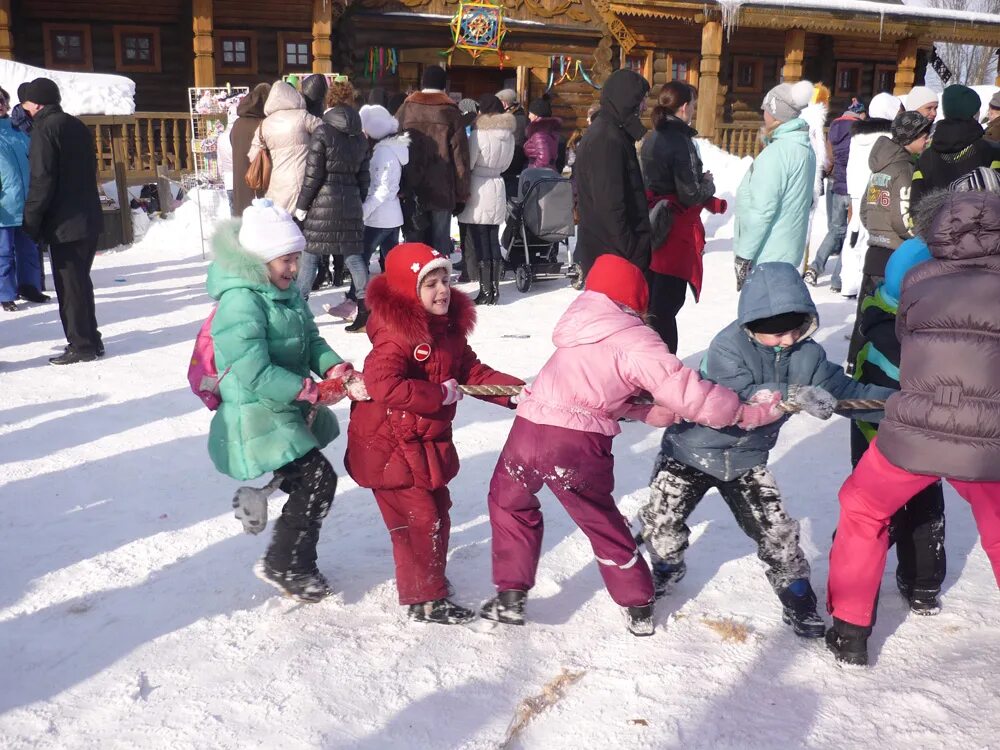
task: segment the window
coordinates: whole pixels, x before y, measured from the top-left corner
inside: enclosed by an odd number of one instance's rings
[[[311,50],[312,44],[312,38],[308,36],[279,33],[278,37],[281,72],[304,71],[311,70],[313,59]]]
[[[639,51],[637,54],[622,54],[621,68],[631,70],[643,77],[649,82],[652,77],[652,52]]]
[[[873,95],[883,92],[892,93],[895,87],[895,81],[896,67],[889,65],[876,65],[875,70],[875,82]]]
[[[838,63],[836,71],[835,85],[835,96],[853,96],[860,93],[862,72],[862,63]]]
[[[63,70],[73,70],[85,71],[93,69],[90,26],[86,25],[64,24],[43,24],[43,30],[45,49],[45,59],[47,67]]]
[[[735,57],[733,63],[733,92],[748,93],[757,93],[763,91],[763,62],[754,58],[742,57]]]
[[[257,73],[256,44],[256,36],[254,32],[248,31],[216,31],[216,67],[219,72],[228,73]]]
[[[161,66],[159,29],[155,27],[114,26],[116,69],[123,72],[160,72]]]

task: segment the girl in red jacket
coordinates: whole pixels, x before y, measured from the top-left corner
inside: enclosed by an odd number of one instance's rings
[[[463,398],[457,384],[521,385],[523,381],[481,364],[466,340],[475,325],[475,309],[466,294],[450,289],[451,262],[430,247],[420,243],[403,243],[387,255],[385,272],[369,285],[366,298],[371,314],[365,329],[374,347],[365,362],[365,383],[372,401],[356,403],[352,409],[345,462],[348,472],[360,486],[372,488],[393,544],[399,602],[409,606],[409,618],[417,621],[452,624],[470,621],[476,614],[447,600],[448,584],[445,572],[450,527],[448,482],[458,473],[459,459],[451,436],[457,401]],[[483,399],[510,407],[509,396]]]

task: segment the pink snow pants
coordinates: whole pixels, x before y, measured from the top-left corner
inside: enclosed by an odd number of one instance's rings
[[[606,587],[614,601],[621,606],[642,606],[653,601],[652,577],[645,560],[639,553],[627,523],[617,508],[612,493],[614,486],[614,459],[611,451],[612,437],[597,434],[537,424],[517,416],[491,480],[488,503],[492,530],[493,581],[498,590],[530,590],[534,585],[543,534],[543,519],[537,494],[544,484],[549,488],[590,541]]]
[[[837,619],[863,627],[872,626],[879,587],[884,571],[888,547],[888,527],[891,516],[913,496],[937,480],[935,476],[913,474],[892,464],[877,448],[877,438],[867,450],[852,474],[840,490],[841,513],[830,555],[827,610]],[[982,544],[1000,585],[1000,482],[974,482],[946,479],[970,505],[980,534]]]

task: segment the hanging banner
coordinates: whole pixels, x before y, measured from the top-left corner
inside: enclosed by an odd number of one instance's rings
[[[505,57],[502,51],[502,44],[507,31],[504,18],[504,10],[502,6],[481,2],[462,2],[450,23],[453,39],[453,46],[444,53],[450,58],[455,49],[465,50],[476,60],[485,52],[496,52],[499,58],[499,65],[502,69]]]

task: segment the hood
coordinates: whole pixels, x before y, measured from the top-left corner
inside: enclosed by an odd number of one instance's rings
[[[558,347],[565,348],[596,343],[629,328],[644,325],[643,320],[633,313],[627,312],[617,303],[604,294],[592,291],[583,291],[569,307],[557,323],[553,332],[552,342]]]
[[[915,266],[931,258],[930,250],[924,240],[918,237],[914,237],[906,240],[892,253],[886,265],[884,280],[879,287],[883,300],[893,307],[898,306],[903,280],[907,272]]]
[[[766,142],[770,143],[780,140],[797,142],[810,148],[811,150],[811,143],[809,137],[809,126],[807,122],[800,117],[784,123],[775,129],[768,138]]]
[[[979,191],[975,192],[948,193],[935,217],[929,234],[925,238],[934,257],[943,260],[965,260],[990,256],[1000,256],[1000,195],[990,192]]]
[[[409,150],[411,143],[411,138],[409,134],[405,132],[400,134],[387,137],[379,141],[375,145],[375,150],[384,149],[390,149],[395,157],[403,167],[409,163]]]
[[[600,116],[609,118],[614,124],[623,129],[636,141],[640,140],[646,131],[639,118],[639,109],[642,102],[647,96],[650,89],[649,83],[639,74],[627,69],[620,69],[610,75],[601,90],[600,105],[601,103]]]
[[[404,296],[391,288],[384,273],[371,281],[366,290],[365,300],[371,314],[366,326],[366,331],[371,341],[377,345],[379,337],[388,337],[394,340],[403,341],[406,346],[415,346],[422,343],[429,343],[433,346],[435,336],[450,330],[466,338],[473,332],[476,322],[476,309],[468,295],[453,287],[448,316],[433,316],[426,312],[415,296]]]
[[[529,120],[526,129],[526,135],[529,137],[536,132],[543,131],[556,133],[562,129],[562,120],[557,117],[542,117],[533,121]]]
[[[407,97],[404,103],[413,103],[428,106],[449,106],[457,108],[457,104],[446,94],[442,92],[428,92],[420,91],[412,94]]]
[[[359,113],[353,108],[347,105],[341,104],[324,111],[322,120],[337,130],[350,136],[363,136],[362,123]]]
[[[843,116],[835,120],[831,125],[829,132],[829,139],[831,144],[835,149],[851,139],[853,130],[853,125],[858,121],[856,117]]]
[[[864,120],[859,119],[854,123],[851,131],[854,136],[861,136],[873,134],[883,134],[891,132],[891,121],[879,118],[873,118]]]
[[[983,138],[985,132],[980,124],[970,119],[959,119],[947,118],[936,123],[930,147],[936,152],[944,154],[950,154],[959,152]]]
[[[283,81],[278,81],[273,84],[267,98],[264,109],[265,117],[279,111],[288,110],[306,110],[305,100],[299,92],[289,84]]]
[[[888,137],[883,135],[877,139],[869,155],[869,167],[873,172],[886,170],[892,163],[912,163],[914,159],[903,147]]]
[[[362,106],[359,112],[364,132],[372,139],[378,141],[398,132],[399,126],[398,122],[384,106],[370,104]]]
[[[321,117],[325,107],[325,99],[329,87],[325,75],[321,74],[312,74],[305,78],[301,85],[301,93],[306,103],[307,111],[315,116]]]
[[[498,114],[482,114],[477,116],[475,120],[475,128],[478,130],[501,130],[511,132],[515,132],[517,128],[517,123],[516,119],[512,114],[506,113]]]
[[[809,293],[808,289],[796,267],[788,263],[774,262],[757,265],[744,284],[738,303],[738,323],[744,327],[752,321],[792,312],[809,314],[813,319],[813,323],[803,340],[815,330],[819,323],[818,313]]]
[[[266,83],[257,84],[242,100],[237,107],[237,113],[238,117],[245,117],[261,119],[264,117],[265,104],[269,95],[271,89],[271,85]]]
[[[808,105],[801,111],[800,118],[806,121],[810,129],[817,131],[821,131],[825,127],[828,114],[828,108],[826,104],[821,102],[816,102]]]
[[[276,300],[287,300],[300,293],[294,283],[288,290],[281,290],[269,282],[266,264],[246,252],[239,243],[240,221],[230,220],[222,223],[212,237],[212,245],[214,260],[209,267],[207,279],[207,292],[211,298],[218,300],[226,290],[237,288],[248,288]]]
[[[939,188],[928,192],[923,195],[916,208],[911,214],[913,221],[913,235],[924,238],[929,238],[934,221],[938,213],[947,202],[951,193],[948,188]]]

